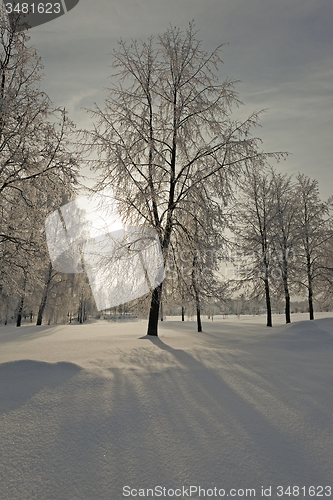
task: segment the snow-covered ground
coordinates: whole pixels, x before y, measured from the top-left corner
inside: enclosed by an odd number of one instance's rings
[[[310,486],[333,486],[333,313],[320,315],[311,323],[305,315],[293,315],[291,325],[283,325],[283,315],[274,316],[275,327],[267,329],[264,317],[214,318],[214,322],[203,319],[203,333],[196,333],[194,322],[168,319],[160,324],[160,338],[146,337],[146,321],[121,323],[93,322],[84,325],[0,327],[0,500],[38,499],[43,500],[118,500],[128,498],[165,498],[222,498],[223,492],[231,498],[254,497],[254,493],[245,490],[255,488],[256,498],[328,498],[329,489],[308,490]],[[295,486],[294,495],[281,496],[279,487]],[[200,486],[201,497],[194,490]]]

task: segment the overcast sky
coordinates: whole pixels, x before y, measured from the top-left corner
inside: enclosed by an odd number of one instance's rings
[[[333,0],[81,0],[75,8],[60,18],[30,30],[31,42],[41,54],[45,70],[43,87],[56,105],[66,106],[72,119],[80,127],[91,127],[90,116],[80,108],[93,106],[95,101],[102,106],[111,68],[111,50],[117,47],[117,40],[143,39],[164,32],[170,24],[185,30],[191,20],[195,21],[204,49],[211,51],[219,44],[226,43],[223,56],[224,63],[219,72],[222,80],[228,77],[242,81],[236,87],[245,106],[240,110],[244,117],[255,111],[268,108],[257,134],[264,140],[263,149],[270,151],[289,151],[292,155],[277,167],[280,171],[294,173],[300,171],[319,180],[320,191],[323,199],[333,194],[333,171],[332,167],[333,147]]]

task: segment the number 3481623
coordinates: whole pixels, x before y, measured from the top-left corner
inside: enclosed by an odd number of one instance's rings
[[[331,486],[311,486],[307,487],[303,486],[302,487],[298,486],[287,486],[289,487],[278,486],[276,493],[278,497],[308,497],[331,497],[332,493],[332,489]]]
[[[5,3],[7,13],[9,14],[13,13],[22,14],[61,14],[61,3],[44,3],[38,2],[40,3],[17,3],[14,7],[12,3]]]

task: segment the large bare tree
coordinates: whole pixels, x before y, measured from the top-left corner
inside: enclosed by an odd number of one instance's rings
[[[173,26],[155,39],[151,37],[145,42],[119,42],[118,50],[113,53],[114,72],[104,108],[97,107],[92,111],[95,122],[94,130],[87,135],[87,143],[97,154],[97,160],[93,162],[93,168],[101,172],[95,189],[112,188],[124,221],[152,226],[158,233],[163,252],[167,251],[177,220],[187,220],[179,214],[188,210],[187,200],[190,193],[199,192],[202,208],[209,211],[213,201],[224,198],[230,189],[231,180],[235,180],[246,160],[251,158],[264,159],[267,155],[258,153],[258,140],[251,136],[250,131],[258,122],[258,112],[243,121],[232,120],[232,107],[240,104],[235,88],[236,82],[228,78],[220,81],[217,73],[222,49],[221,45],[208,55],[203,49],[192,23],[185,34]],[[158,317],[162,284],[152,291],[148,328],[148,335],[157,335]]]
[[[50,99],[40,87],[43,67],[37,52],[29,43],[29,36],[15,24],[15,20],[10,24],[7,18],[4,5],[0,4],[0,11],[0,214],[0,294],[8,299],[8,294],[19,294],[18,323],[20,323],[25,299],[32,280],[38,283],[38,275],[48,263],[45,246],[44,222],[47,214],[59,206],[63,195],[74,191],[79,167],[78,156],[72,146],[74,126],[63,109],[53,109]]]
[[[33,206],[36,190],[45,191],[46,180],[49,192],[54,191],[54,197],[57,197],[57,191],[67,190],[69,185],[75,184],[78,170],[78,157],[70,145],[70,138],[74,131],[74,126],[68,118],[65,110],[53,109],[49,98],[40,88],[43,67],[36,50],[29,45],[29,38],[25,31],[16,31],[15,21],[10,25],[6,16],[4,6],[0,4],[0,202],[3,213],[0,230],[0,242],[9,241],[23,243],[20,233],[7,230],[10,225],[13,229],[13,210],[19,197],[28,209]]]

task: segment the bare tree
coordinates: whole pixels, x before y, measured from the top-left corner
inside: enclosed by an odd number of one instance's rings
[[[277,173],[272,169],[271,173],[272,183],[272,192],[274,211],[274,218],[272,230],[273,232],[273,251],[276,265],[274,269],[280,273],[274,276],[275,280],[275,284],[282,284],[285,303],[285,311],[286,323],[291,323],[290,308],[290,288],[294,281],[295,277],[295,252],[297,244],[296,225],[297,206],[294,199],[294,186],[292,183],[291,176],[284,175]]]
[[[322,307],[327,310],[332,310],[333,296],[333,219],[332,215],[333,201],[333,197],[330,197],[328,201],[328,207],[330,211],[330,215],[327,226],[327,234],[328,238],[322,245],[320,251],[321,255],[319,261],[319,267],[320,273],[319,284],[321,295]]]
[[[77,183],[78,168],[78,154],[72,149],[72,139],[74,132],[74,126],[67,116],[65,110],[53,109],[49,98],[41,89],[42,67],[41,60],[34,48],[29,46],[29,37],[25,31],[20,30],[13,19],[11,25],[8,21],[3,3],[0,7],[0,212],[0,284],[2,292],[7,296],[11,293],[20,297],[20,305],[18,309],[18,323],[21,323],[25,299],[29,296],[28,289],[34,281],[34,295],[37,302],[43,281],[44,268],[49,265],[45,242],[44,221],[47,214],[58,207],[64,194],[73,192]]]
[[[319,194],[318,181],[303,174],[298,174],[295,194],[296,196],[295,200],[297,204],[297,232],[299,257],[298,264],[299,284],[302,289],[307,289],[310,321],[314,319],[314,308],[313,304],[314,296],[314,288],[320,281],[323,273],[323,269],[321,264],[323,247],[328,245],[332,238],[332,233],[329,222],[329,203],[321,201]]]
[[[217,70],[220,62],[221,46],[209,54],[202,50],[201,42],[197,39],[194,27],[191,23],[185,34],[172,26],[155,41],[152,37],[146,42],[119,42],[119,49],[113,53],[113,66],[116,72],[103,109],[96,107],[93,111],[96,129],[85,138],[88,146],[97,152],[97,161],[93,161],[93,168],[100,171],[100,177],[95,189],[111,187],[114,191],[123,219],[135,224],[148,224],[157,230],[163,252],[167,252],[177,220],[181,219],[180,213],[187,210],[186,202],[191,192],[199,192],[202,205],[209,211],[213,200],[224,198],[231,188],[231,180],[236,178],[247,159],[260,157],[263,161],[267,154],[258,155],[258,140],[251,136],[250,129],[258,123],[258,113],[253,114],[243,122],[231,119],[232,106],[240,104],[235,88],[236,82],[228,78],[222,82],[218,81]],[[152,292],[148,326],[148,335],[157,335],[158,317],[162,284]]]
[[[33,208],[34,199],[30,195],[35,196],[36,190],[44,190],[47,179],[49,193],[53,189],[55,198],[57,195],[56,189],[63,191],[71,184],[75,185],[78,171],[78,155],[71,150],[70,138],[74,131],[74,126],[67,116],[65,110],[54,110],[48,97],[40,88],[42,67],[41,60],[34,48],[28,46],[29,37],[26,33],[15,29],[15,22],[10,25],[6,16],[4,6],[0,5],[0,203],[2,214],[0,233],[0,244],[5,241],[23,244],[19,231],[15,231],[14,219],[18,212],[14,208],[21,199],[27,209]]]
[[[181,270],[178,268],[178,279],[180,283],[180,290],[184,290],[184,283],[188,295],[195,303],[198,333],[202,331],[201,314],[203,307],[213,303],[217,300],[223,300],[226,293],[226,286],[219,271],[219,266],[222,255],[220,250],[225,241],[223,234],[226,224],[225,215],[220,204],[212,199],[209,208],[206,203],[201,201],[201,191],[195,190],[186,198],[187,209],[185,213],[180,212],[186,219],[180,220],[178,211],[173,237],[178,244],[181,255],[185,253],[187,259],[180,259]]]
[[[267,326],[272,327],[272,315],[270,281],[272,277],[271,272],[273,245],[273,228],[275,216],[275,208],[273,204],[273,183],[267,172],[256,167],[248,171],[239,197],[236,203],[234,215],[232,221],[232,228],[236,235],[236,247],[238,251],[233,258],[234,263],[240,275],[234,280],[237,288],[241,288],[249,284],[257,298],[264,293],[266,303],[267,319]]]

